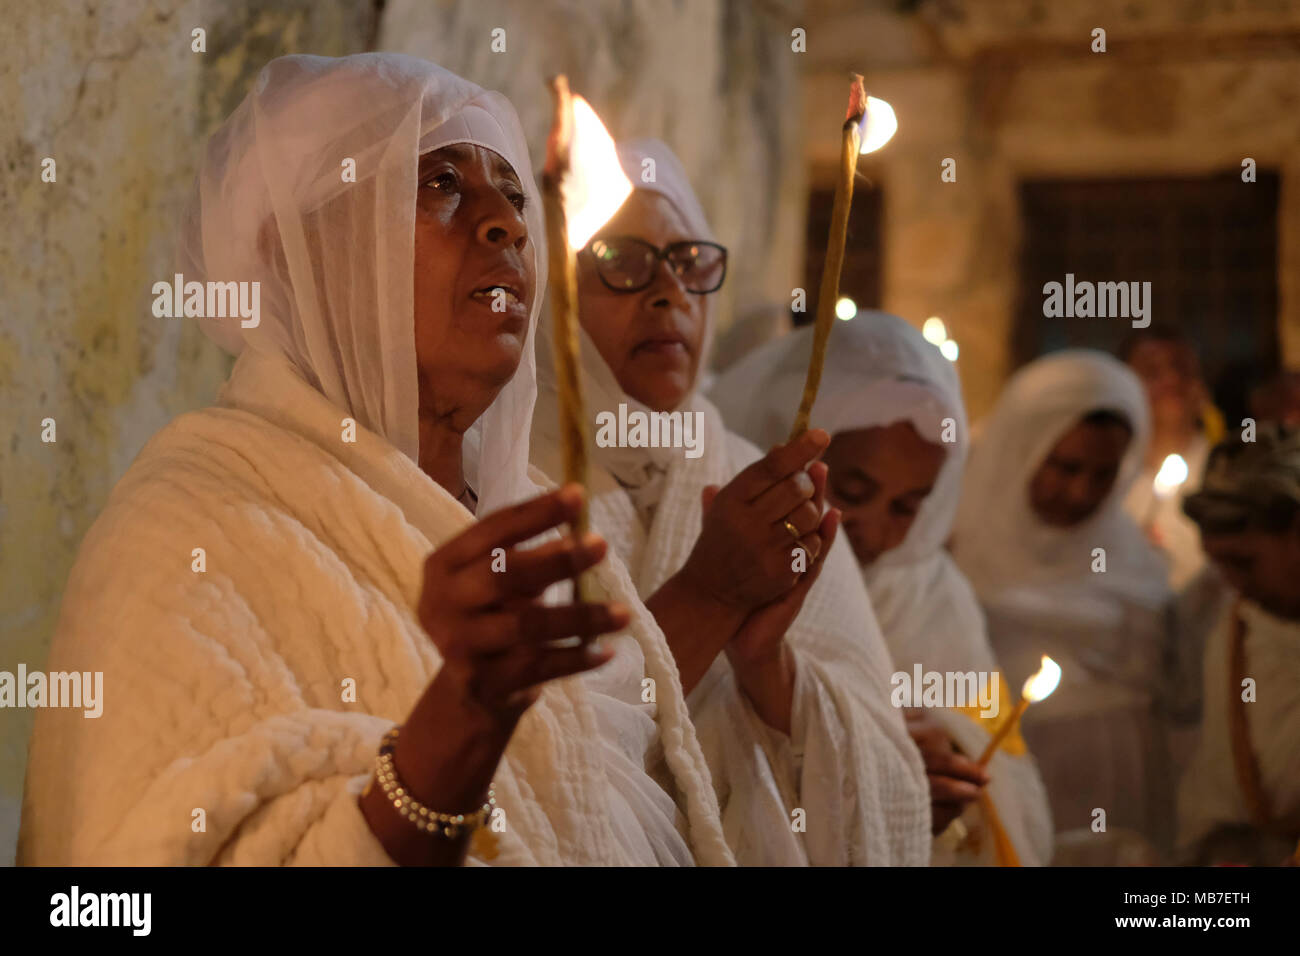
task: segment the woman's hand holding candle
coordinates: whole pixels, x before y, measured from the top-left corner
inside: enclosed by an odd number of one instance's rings
[[[755,612],[786,597],[807,575],[793,569],[795,548],[804,548],[809,572],[827,547],[823,534],[830,529],[822,512],[820,485],[824,488],[825,466],[815,461],[829,442],[829,436],[818,428],[787,444],[779,446],[745,469],[718,491],[707,490],[701,532],[683,567],[645,602],[663,630],[678,666],[685,692],[689,692]],[[758,626],[765,632],[786,613],[774,611]],[[789,522],[800,535],[797,539],[785,523]]]
[[[597,636],[627,627],[630,613],[622,605],[603,603],[544,606],[539,600],[546,587],[600,563],[607,547],[598,535],[568,536],[525,550],[514,546],[575,519],[583,501],[581,488],[571,485],[490,515],[441,546],[425,561],[423,589],[417,609],[418,619],[443,658],[443,664],[403,724],[394,755],[397,775],[417,800],[444,813],[470,812],[481,806],[496,768],[522,714],[539,697],[543,683],[597,668],[613,655],[592,645]],[[378,787],[371,786],[360,802],[370,827],[394,861],[402,864],[455,865],[464,858],[467,839],[425,835],[397,815]],[[505,571],[493,570],[495,548],[506,549]]]
[[[979,798],[981,789],[989,782],[989,775],[981,765],[959,752],[946,732],[918,709],[907,709],[904,714],[908,731],[921,753],[926,770],[931,795],[932,815],[932,834],[940,834],[963,812],[968,804]]]

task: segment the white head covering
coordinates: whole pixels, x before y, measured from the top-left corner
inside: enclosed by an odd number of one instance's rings
[[[851,321],[834,325],[811,423],[832,433],[883,426],[907,420],[925,440],[940,445],[948,451],[935,483],[903,541],[863,569],[863,578],[896,664],[948,665],[990,670],[992,658],[983,637],[984,623],[969,586],[942,550],[956,515],[968,442],[965,410],[956,368],[908,322],[893,314],[867,310]],[[763,448],[786,440],[802,392],[812,345],[813,328],[809,325],[768,343],[723,374],[709,394],[729,427]]]
[[[1038,359],[1016,373],[1005,388],[973,449],[954,531],[953,554],[985,604],[1035,605],[1047,616],[1075,613],[1080,619],[1109,617],[1105,609],[1119,597],[1153,609],[1167,598],[1164,564],[1121,507],[1126,493],[1140,469],[1148,438],[1148,412],[1140,380],[1122,363],[1105,353],[1088,350],[1066,350]],[[1092,516],[1071,529],[1048,526],[1033,513],[1029,498],[1029,481],[1057,441],[1088,413],[1103,409],[1121,414],[1132,426],[1132,435],[1113,488]],[[1095,548],[1105,549],[1106,572],[1092,571]]]
[[[617,144],[619,160],[633,187],[663,195],[682,216],[691,232],[690,238],[717,241],[678,158],[663,142],[653,139],[640,139]],[[632,496],[639,510],[651,508],[658,499],[669,464],[683,455],[680,448],[597,447],[593,442],[588,449],[595,463],[609,471]],[[627,405],[629,412],[651,413],[649,408],[625,393],[586,331],[579,327],[583,382],[588,428],[593,430],[596,415],[603,411],[617,412],[620,403]],[[553,334],[549,311],[542,317],[537,368],[539,395],[532,435],[537,446],[559,447],[558,394],[551,341]],[[714,334],[716,296],[704,295],[705,331],[701,346],[697,383],[705,368]],[[675,409],[685,412],[695,409],[695,387]],[[653,166],[644,162],[653,159]]]
[[[528,199],[524,214],[538,283],[522,359],[514,376],[466,436],[466,478],[478,493],[480,514],[537,492],[527,477],[528,428],[535,399],[533,337],[542,296],[546,260],[539,200],[522,131],[510,102],[423,60],[396,54],[367,53],[338,59],[295,55],[275,59],[262,70],[253,90],[210,140],[193,197],[183,219],[177,267],[187,281],[258,281],[261,295],[261,324],[250,329],[231,319],[200,320],[204,331],[227,351],[269,353],[286,359],[299,375],[362,426],[377,433],[418,464],[418,392],[414,339],[413,265],[415,202],[420,154],[455,143],[475,144],[496,151],[513,166]],[[355,162],[355,182],[343,180],[347,161]]]
[[[913,563],[933,554],[947,538],[956,510],[967,445],[967,428],[959,381],[954,365],[902,318],[885,312],[867,311],[847,323],[838,321],[832,331],[822,378],[810,423],[831,433],[910,422],[923,439],[946,448],[947,454],[936,483],[903,542],[879,558],[872,568]],[[730,428],[764,448],[786,441],[802,394],[812,346],[813,327],[806,326],[765,345],[720,376],[709,395]],[[951,419],[950,442],[943,442],[945,420]]]
[[[955,517],[968,445],[967,422],[956,368],[908,322],[892,314],[868,310],[847,323],[835,323],[811,422],[833,434],[909,421],[925,440],[942,446],[948,452],[933,487],[903,541],[861,571],[895,668],[910,674],[918,664],[923,671],[990,672],[999,669],[986,636],[984,617],[974,593],[943,547]],[[763,448],[786,440],[802,392],[812,345],[813,327],[804,327],[766,344],[721,375],[709,394],[730,427]],[[1050,858],[1051,826],[1042,785],[1032,763],[996,755],[989,791],[1009,838],[1023,862],[1044,863]],[[979,724],[956,712],[943,712],[936,718],[967,753],[982,751],[989,737]],[[936,843],[935,863],[951,863],[952,851]]]

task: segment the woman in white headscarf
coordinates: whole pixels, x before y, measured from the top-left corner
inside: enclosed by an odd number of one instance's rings
[[[911,681],[915,672],[997,674],[998,667],[988,642],[982,613],[969,584],[943,548],[957,509],[968,442],[966,417],[955,366],[901,317],[869,310],[834,328],[812,419],[833,436],[824,458],[829,468],[827,501],[838,507],[896,668]],[[977,792],[969,770],[1014,699],[998,674],[997,712],[981,720],[978,703],[929,711],[909,723],[929,766],[938,832],[960,815],[961,822],[934,843],[933,864],[1042,865],[1051,859],[1052,829],[1044,787],[1019,735],[1009,738],[989,762],[987,787]],[[730,427],[761,447],[779,440],[801,395],[812,344],[810,326],[765,344],[721,376],[709,394]],[[943,798],[955,793],[968,797],[963,805]],[[966,759],[951,756],[955,747]]]
[[[525,143],[510,103],[424,61],[389,54],[340,58],[292,56],[270,62],[241,106],[211,138],[181,236],[179,271],[190,281],[259,281],[261,310],[256,320],[205,319],[205,329],[240,357],[216,407],[182,416],[153,438],[119,484],[84,544],[64,597],[50,668],[104,672],[102,717],[49,709],[38,715],[28,774],[19,861],[46,864],[428,864],[472,860],[514,864],[730,864],[711,784],[663,636],[598,537],[577,543],[550,530],[577,515],[580,488],[544,494],[526,460],[535,387],[532,341],[541,297],[542,225]],[[543,604],[548,585],[587,567],[596,604]],[[640,699],[644,679],[658,685],[654,704]],[[598,652],[589,642],[600,633],[620,632]]]
[[[626,564],[674,653],[722,808],[725,834],[740,863],[780,865],[918,865],[929,861],[929,832],[924,770],[897,711],[888,705],[889,660],[850,553],[835,537],[835,514],[820,512],[826,468],[813,460],[829,438],[818,429],[765,455],[725,427],[715,408],[696,389],[713,328],[710,295],[723,282],[726,263],[678,160],[661,142],[639,141],[620,145],[619,156],[636,191],[579,257],[582,356],[588,415],[598,424],[623,416],[630,422],[668,413],[700,426],[690,447],[648,447],[628,429],[623,443],[612,427],[595,433],[591,521]],[[560,470],[554,376],[542,357],[533,440],[534,461],[551,475]],[[760,785],[750,781],[749,760],[764,753],[769,773]]]
[[[1035,360],[1012,377],[978,435],[967,471],[953,537],[953,556],[973,586],[986,613],[992,645],[1014,688],[1039,667],[1042,655],[1051,656],[1063,669],[1059,686],[1049,698],[1030,707],[1022,722],[1024,736],[1043,773],[1058,832],[1093,827],[1103,822],[1107,831],[1135,831],[1159,848],[1168,848],[1172,798],[1160,708],[1166,664],[1168,591],[1165,565],[1123,509],[1123,499],[1142,463],[1148,429],[1145,397],[1137,377],[1117,360],[1099,351],[1067,350]]]

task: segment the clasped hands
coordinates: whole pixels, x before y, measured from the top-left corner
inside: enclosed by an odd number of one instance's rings
[[[819,575],[838,530],[840,511],[824,508],[827,467],[817,459],[831,440],[825,430],[815,429],[786,444],[777,446],[722,487],[707,486],[702,495],[703,518],[700,535],[681,570],[650,602],[677,658],[685,689],[689,692],[720,652],[725,651],[741,687],[764,723],[789,734],[796,664],[784,637]],[[677,594],[694,612],[680,629],[671,612],[661,616],[652,602],[663,594]]]

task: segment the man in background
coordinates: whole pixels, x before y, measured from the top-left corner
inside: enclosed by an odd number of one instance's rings
[[[1294,858],[1300,833],[1300,586],[1300,429],[1265,423],[1254,436],[1235,434],[1211,453],[1201,490],[1186,500],[1185,512],[1199,527],[1206,552],[1236,596],[1220,618],[1207,644],[1203,672],[1203,710],[1200,741],[1179,795],[1179,845],[1186,862],[1200,864],[1223,862],[1274,865]]]

